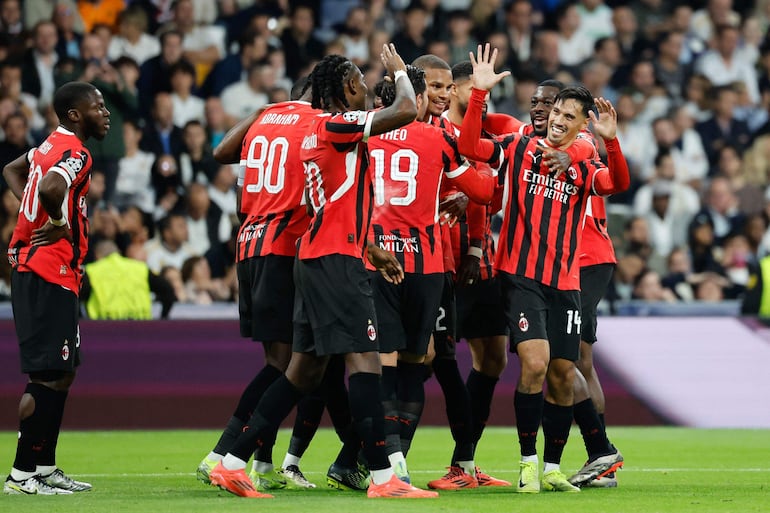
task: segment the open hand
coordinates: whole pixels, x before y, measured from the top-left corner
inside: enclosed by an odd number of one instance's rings
[[[595,98],[594,101],[597,109],[598,115],[590,110],[589,115],[595,132],[605,140],[611,140],[616,137],[617,123],[617,113],[611,102],[602,97],[600,98]]]
[[[367,257],[369,261],[381,274],[387,282],[395,284],[401,283],[404,278],[404,272],[401,265],[392,253],[384,250],[373,244],[367,245]]]
[[[510,71],[506,71],[499,73],[495,73],[494,67],[498,52],[496,48],[490,51],[491,47],[487,42],[482,49],[482,45],[478,45],[476,57],[472,52],[469,53],[471,62],[473,66],[473,75],[471,76],[473,87],[484,90],[490,90],[504,78],[510,75]]]
[[[391,79],[394,79],[395,72],[401,70],[406,72],[406,66],[399,54],[397,52],[394,45],[391,43],[383,44],[382,51],[380,55],[382,63]]]

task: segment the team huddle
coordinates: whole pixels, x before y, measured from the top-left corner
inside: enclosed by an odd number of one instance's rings
[[[615,135],[616,117],[613,106],[581,86],[567,87],[556,81],[543,82],[532,99],[532,123],[524,124],[512,117],[485,113],[487,92],[508,74],[493,71],[497,52],[488,45],[453,67],[429,54],[406,66],[392,45],[384,45],[381,58],[389,76],[375,87],[376,109],[365,111],[368,91],[359,68],[343,56],[333,55],[321,60],[306,80],[295,85],[292,101],[267,106],[232,129],[214,153],[221,162],[240,162],[242,224],[238,238],[241,334],[265,345],[266,365],[245,389],[215,448],[199,464],[197,477],[243,497],[270,497],[270,489],[315,487],[303,476],[299,463],[326,406],[343,447],[327,472],[327,484],[338,489],[366,490],[369,497],[432,498],[438,493],[412,486],[406,459],[423,410],[425,377],[434,373],[445,395],[447,416],[455,445],[447,474],[427,484],[436,491],[512,484],[484,473],[475,463],[475,450],[487,422],[495,386],[507,362],[507,339],[522,369],[514,400],[521,454],[518,492],[579,491],[582,486],[616,486],[614,472],[624,463],[620,452],[608,441],[603,424],[603,396],[592,363],[596,308],[614,268],[614,254],[606,231],[603,197],[628,188],[629,172]],[[573,419],[580,425],[589,459],[582,469],[568,479],[558,467]],[[297,417],[288,452],[280,468],[272,464],[272,449],[279,425],[297,405]],[[455,340],[468,339],[474,366],[466,382],[456,364]],[[599,160],[596,140],[587,129],[589,120],[607,151],[607,165]],[[542,424],[545,441],[542,476],[535,441]],[[492,219],[500,211],[503,218],[497,249],[491,233]]]
[[[624,459],[607,438],[603,418],[604,396],[593,366],[592,345],[596,340],[596,307],[611,277],[616,258],[607,232],[603,197],[629,188],[629,171],[615,135],[617,118],[613,105],[583,88],[549,80],[540,84],[531,100],[531,124],[486,111],[486,96],[508,73],[495,73],[496,52],[487,45],[453,68],[434,55],[424,55],[407,67],[392,45],[383,45],[381,60],[389,76],[375,87],[377,107],[367,111],[368,90],[358,66],[339,54],[325,57],[292,91],[293,100],[264,107],[231,129],[214,152],[220,163],[240,163],[238,206],[241,218],[236,250],[241,335],[263,343],[266,364],[246,386],[217,443],[198,465],[197,478],[243,497],[269,498],[271,489],[316,487],[300,471],[301,460],[326,408],[342,445],[327,473],[327,484],[337,489],[366,491],[369,498],[436,498],[439,491],[505,485],[525,494],[546,491],[579,492],[583,486],[617,486],[614,474]],[[61,125],[42,145],[5,167],[4,175],[23,206],[8,254],[13,264],[13,305],[23,370],[30,378],[19,407],[20,431],[16,457],[3,491],[14,494],[70,494],[91,489],[91,485],[71,479],[56,466],[55,453],[66,397],[79,363],[78,298],[88,228],[85,207],[92,159],[81,142],[106,135],[110,118],[99,90],[75,81],[57,90],[54,102]],[[508,345],[521,364],[514,405],[521,457],[518,483],[512,484],[481,471],[474,458],[489,415],[495,386],[507,363]],[[441,385],[454,444],[447,473],[421,489],[412,485],[407,459],[425,402],[424,382],[431,373]],[[580,428],[587,452],[587,463],[569,479],[559,467],[573,418]],[[273,464],[272,452],[279,426],[296,406],[297,416],[288,451],[280,467]],[[464,380],[455,357],[456,339],[469,343],[474,366]],[[542,425],[544,442],[542,474],[535,442]],[[496,245],[490,226],[499,211],[503,225]],[[606,164],[599,160],[596,134],[605,145]]]

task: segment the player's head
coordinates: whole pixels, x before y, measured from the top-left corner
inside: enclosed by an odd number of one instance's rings
[[[594,110],[594,101],[590,91],[583,86],[571,86],[565,88],[557,95],[549,117],[548,126],[548,141],[555,146],[569,145],[577,136],[580,131],[587,128],[589,119],[589,111]]]
[[[290,100],[303,100],[310,101],[311,90],[307,86],[309,79],[306,75],[296,80],[291,89],[290,94]]]
[[[557,80],[550,80],[550,79],[539,83],[531,99],[530,108],[530,117],[534,132],[537,135],[543,137],[547,135],[548,125],[548,118],[558,93],[564,88],[564,84]]]
[[[428,104],[426,89],[425,72],[420,68],[410,65],[406,65],[406,69],[407,75],[415,91],[418,114],[417,119],[421,119],[424,117]],[[383,107],[388,107],[394,103],[396,96],[396,91],[395,84],[391,81],[384,80],[375,85],[375,93],[380,97]]]
[[[357,66],[343,56],[334,54],[324,57],[313,69],[308,79],[307,87],[311,90],[312,97],[311,102],[313,107],[329,112],[335,112],[349,110],[365,110],[368,89],[363,79],[363,75]]]
[[[461,61],[452,67],[453,86],[451,92],[450,108],[459,116],[464,116],[468,106],[469,100],[471,95],[472,83],[471,77],[473,73],[473,67],[471,61]],[[486,112],[486,105],[483,111]]]
[[[425,70],[425,78],[428,102],[427,113],[432,116],[439,116],[449,107],[450,97],[453,82],[452,75],[452,68],[442,59],[435,55],[427,54],[419,57],[413,61],[412,65]]]
[[[102,94],[97,88],[87,82],[69,82],[60,87],[54,94],[53,103],[54,110],[58,117],[61,125],[72,131],[82,140],[86,140],[91,137],[101,140],[105,137],[110,125],[110,113],[105,106]]]

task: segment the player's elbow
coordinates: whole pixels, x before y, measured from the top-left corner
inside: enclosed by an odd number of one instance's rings
[[[394,117],[401,127],[415,120],[417,116],[417,109],[416,104],[413,98],[404,97],[393,104],[394,110]]]

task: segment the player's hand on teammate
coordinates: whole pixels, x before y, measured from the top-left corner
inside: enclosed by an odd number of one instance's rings
[[[469,198],[463,192],[458,192],[449,196],[442,201],[439,206],[440,216],[440,224],[449,224],[450,227],[454,226],[460,217],[465,213],[469,200]]]
[[[402,71],[406,71],[406,65],[396,50],[394,45],[391,42],[386,44],[383,44],[382,51],[380,55],[382,63],[387,71],[389,77],[393,80],[395,72],[400,70]]]
[[[567,171],[572,164],[571,157],[566,152],[545,146],[539,141],[541,148],[543,148],[543,165],[547,167],[549,171],[555,173],[553,177],[557,178],[562,174]]]
[[[62,226],[56,226],[49,222],[47,222],[39,228],[33,230],[32,235],[30,240],[33,246],[41,246],[50,245],[62,239],[65,239],[72,243],[72,235],[69,227],[66,223]]]
[[[480,258],[473,255],[466,254],[462,258],[460,266],[457,273],[457,282],[458,286],[463,286],[470,285],[478,281],[480,277]]]
[[[611,102],[602,97],[594,99],[598,114],[592,111],[589,112],[589,116],[593,125],[594,131],[605,140],[611,140],[616,137],[617,123],[617,113]]]
[[[393,254],[380,248],[372,243],[367,246],[367,257],[369,261],[382,275],[388,283],[398,284],[402,282],[404,278],[404,272],[401,265]]]
[[[473,66],[473,75],[471,76],[473,87],[484,90],[490,90],[506,77],[510,75],[510,71],[504,71],[500,73],[495,73],[494,67],[498,52],[497,48],[491,49],[491,44],[487,43],[483,46],[478,44],[477,53],[475,56],[472,52],[469,53],[471,62]]]

